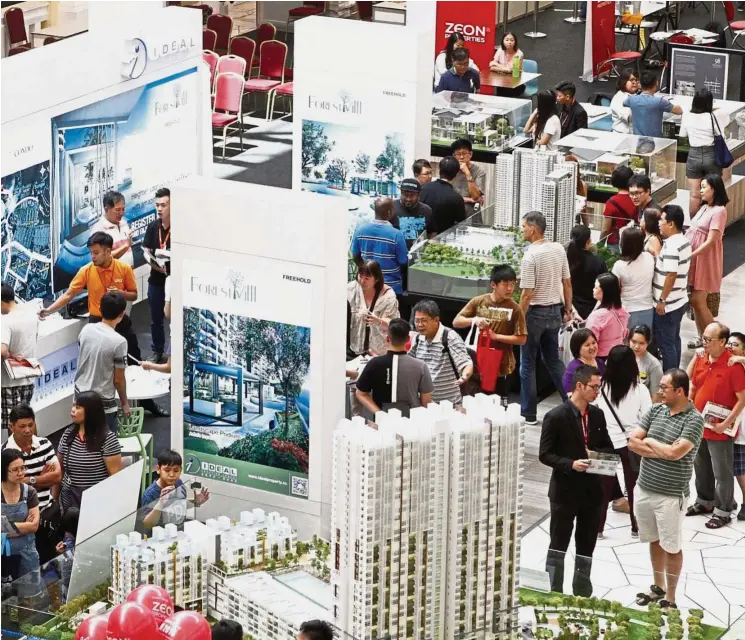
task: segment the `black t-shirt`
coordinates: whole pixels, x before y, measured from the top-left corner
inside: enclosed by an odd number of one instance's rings
[[[464,199],[453,188],[451,184],[440,179],[423,185],[420,197],[420,201],[432,208],[432,215],[427,226],[427,232],[439,234],[465,219],[466,213]]]
[[[395,357],[397,366],[396,379],[396,404],[411,408],[421,407],[421,393],[433,393],[433,384],[426,363],[422,360],[413,357],[405,352],[388,351],[386,354],[372,358],[364,368],[356,383],[357,388],[364,393],[370,393],[374,402],[380,407],[392,402],[392,394],[394,376],[393,367]]]
[[[406,208],[402,203],[400,199],[394,200],[394,215],[390,222],[396,228],[401,230],[407,243],[407,247],[410,248],[416,239],[430,224],[432,216],[432,209],[427,205],[420,202],[413,208]]]
[[[149,224],[146,230],[143,241],[143,247],[148,248],[155,256],[155,251],[160,248],[166,249],[170,250],[170,229],[167,230],[162,226],[160,218],[157,218]],[[165,263],[166,275],[151,268],[149,279],[149,284],[164,286],[167,275],[170,275],[170,260]]]
[[[573,297],[573,304],[579,314],[583,319],[587,318],[596,305],[596,301],[593,295],[595,283],[599,275],[608,271],[606,264],[600,257],[595,254],[588,251],[582,251],[582,263],[575,270],[571,271],[571,278]]]

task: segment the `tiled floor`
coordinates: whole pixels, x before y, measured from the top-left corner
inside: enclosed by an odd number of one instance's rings
[[[678,592],[678,604],[684,608],[699,607],[706,611],[705,622],[725,627],[741,627],[742,631],[734,631],[731,637],[745,638],[745,523],[733,520],[732,524],[716,531],[705,529],[705,517],[686,518],[684,525],[684,564]],[[651,568],[647,546],[631,539],[629,516],[612,512],[608,514],[605,539],[598,542],[593,560],[592,577],[596,596],[618,600],[627,605],[632,604],[637,593],[648,588],[651,581]],[[742,301],[745,296],[745,264],[726,277],[721,291],[722,297],[719,319],[733,330],[745,330],[745,322],[742,318]],[[548,523],[547,519],[526,534],[522,540],[521,563],[522,568],[543,570],[549,544]],[[683,366],[687,364],[693,354],[685,345],[695,334],[694,323],[686,318],[683,323]],[[526,449],[531,456],[537,455],[537,443],[540,432],[540,424],[536,427],[527,427]],[[539,419],[560,401],[556,393],[539,406]],[[526,464],[526,478],[535,484],[540,479],[531,477],[531,466]],[[565,575],[571,582],[571,561],[568,557]],[[548,513],[548,500],[544,497],[541,505]],[[741,495],[736,487],[736,500],[740,503]]]

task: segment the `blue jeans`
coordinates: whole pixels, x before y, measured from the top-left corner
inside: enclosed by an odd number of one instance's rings
[[[117,435],[118,429],[118,411],[116,412],[106,413],[106,419],[107,425],[110,431]]]
[[[661,316],[655,312],[654,317],[653,330],[655,342],[662,354],[662,359],[663,371],[673,368],[678,368],[680,365],[682,349],[681,350],[680,328],[682,319],[686,311],[688,305],[687,303],[678,309],[668,312]]]
[[[527,341],[520,349],[521,413],[528,420],[535,420],[537,416],[536,363],[539,352],[546,368],[549,373],[555,387],[565,401],[567,396],[563,389],[562,378],[565,368],[559,357],[558,333],[562,323],[562,304],[545,307],[531,306],[526,315],[526,321],[528,334]]]
[[[165,350],[164,312],[165,298],[165,284],[161,285],[148,283],[148,300],[151,316],[151,327],[152,351],[162,354]]]
[[[654,307],[646,310],[630,312],[630,315],[628,323],[628,327],[629,331],[632,331],[634,327],[641,325],[646,325],[651,330],[653,327],[655,312]]]

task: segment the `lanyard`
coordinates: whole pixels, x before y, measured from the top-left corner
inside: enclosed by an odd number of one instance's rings
[[[586,412],[580,414],[580,421],[584,442],[586,446],[588,444],[589,428],[589,411],[584,411]]]
[[[104,292],[108,291],[112,284],[114,276],[113,267],[110,273],[109,272],[108,284],[105,284],[103,279],[101,275],[101,270],[94,266],[96,272],[99,280],[101,284],[104,289]],[[106,268],[104,271],[108,271]]]
[[[162,249],[166,248],[166,244],[168,241],[170,237],[170,227],[166,234],[165,239],[163,238],[162,233],[162,228],[159,224],[158,230],[160,249]]]

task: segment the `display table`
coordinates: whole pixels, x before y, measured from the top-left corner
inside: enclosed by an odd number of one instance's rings
[[[387,1],[377,3],[373,5],[373,22],[380,22],[404,25],[406,24],[406,2]]]
[[[498,93],[500,89],[507,89],[512,90],[516,89],[520,86],[538,78],[543,74],[537,73],[523,72],[516,78],[512,74],[496,73],[487,69],[480,72],[480,79],[482,87],[494,87]]]
[[[147,371],[138,366],[128,366],[126,370],[127,392],[128,400],[135,406],[138,401],[163,397],[170,393],[170,375],[155,371]]]
[[[44,38],[51,37],[63,39],[84,33],[88,30],[88,20],[87,15],[72,19],[64,20],[53,26],[40,29],[36,28],[30,32],[30,37]]]
[[[38,435],[44,437],[70,424],[70,416],[79,349],[78,337],[86,321],[78,319],[65,319],[57,313],[39,322],[36,356],[44,366],[45,374],[36,380],[36,385],[31,405],[35,412]]]

